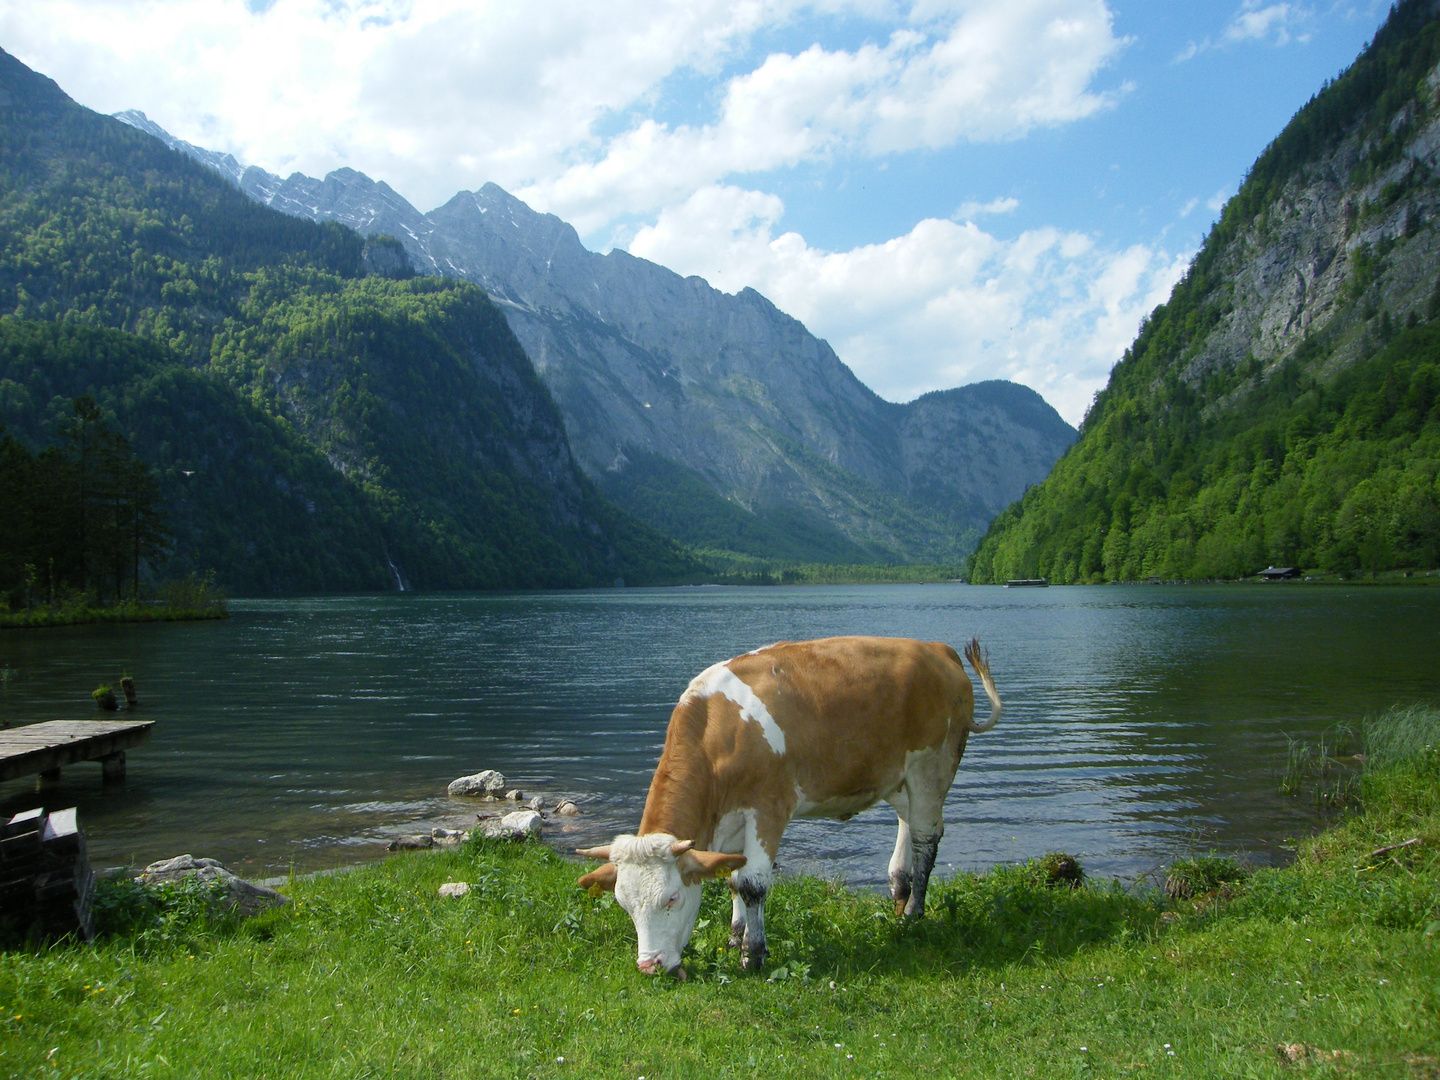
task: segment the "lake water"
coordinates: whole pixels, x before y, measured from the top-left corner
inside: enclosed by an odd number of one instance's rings
[[[349,863],[377,855],[395,834],[473,822],[476,805],[444,795],[449,779],[493,767],[528,794],[576,796],[587,815],[549,830],[561,846],[602,841],[636,826],[672,704],[693,675],[715,661],[776,640],[865,633],[962,643],[977,634],[988,649],[1005,713],[995,730],[972,738],[947,804],[941,871],[1018,861],[1056,849],[1078,854],[1093,873],[1134,878],[1196,849],[1247,853],[1261,864],[1282,859],[1288,843],[1320,823],[1312,802],[1277,792],[1289,737],[1305,738],[1399,702],[1440,700],[1440,589],[1281,585],[1080,587],[1018,590],[941,584],[912,586],[618,590],[574,593],[408,595],[237,601],[227,622],[0,631],[0,716],[12,723],[96,716],[88,691],[127,672],[140,688],[139,717],[156,721],[152,741],[130,752],[126,785],[105,791],[96,764],[76,765],[39,793],[35,779],[0,784],[0,811],[78,805],[95,865],[138,864],[187,851],[259,877]],[[858,885],[882,882],[894,835],[894,814],[883,805],[845,823],[795,822],[780,851],[783,869],[839,875]]]

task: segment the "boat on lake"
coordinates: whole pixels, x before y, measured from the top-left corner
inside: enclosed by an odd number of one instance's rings
[[[1017,587],[1048,587],[1048,579],[1044,578],[1038,578],[1034,579],[1014,579],[1008,580],[1004,583],[1004,587],[1008,588]]]

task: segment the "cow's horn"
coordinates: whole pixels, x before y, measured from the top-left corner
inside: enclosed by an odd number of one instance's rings
[[[576,849],[576,854],[584,857],[606,861],[610,860],[610,845],[584,849]]]
[[[694,845],[694,840],[677,840],[671,846],[671,855],[678,858],[678,857],[691,849]]]

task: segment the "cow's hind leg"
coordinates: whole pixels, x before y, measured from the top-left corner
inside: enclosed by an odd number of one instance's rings
[[[731,934],[728,944],[729,948],[736,949],[740,948],[743,944],[746,925],[746,905],[738,890],[732,889],[732,911]]]
[[[912,892],[912,877],[913,849],[910,830],[906,819],[908,815],[908,803],[902,798],[889,800],[896,809],[898,822],[896,843],[888,868],[888,877],[897,916],[903,915]]]
[[[904,823],[908,830],[910,841],[910,894],[903,908],[903,916],[908,919],[917,919],[923,916],[928,882],[935,865],[939,843],[944,833],[943,804],[954,774],[954,764],[947,769],[937,753],[934,759],[916,761],[914,770],[907,776],[908,810]]]

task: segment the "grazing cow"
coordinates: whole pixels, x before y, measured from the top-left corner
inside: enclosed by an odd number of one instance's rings
[[[578,852],[606,862],[578,882],[594,893],[610,889],[636,924],[639,969],[647,975],[667,971],[685,978],[680,959],[696,922],[705,878],[727,877],[733,894],[731,947],[743,946],[742,967],[758,970],[766,956],[763,909],[781,836],[792,816],[847,818],[883,799],[895,808],[900,822],[889,874],[897,915],[920,918],[943,827],[942,808],[970,733],[988,731],[1000,717],[1001,703],[976,639],[964,650],[993,707],[988,721],[975,723],[973,688],[959,656],[949,645],[891,638],[843,637],[795,643],[778,643],[710,667],[691,681],[672,713],[662,754],[650,787],[638,835],[623,835],[607,846]]]

